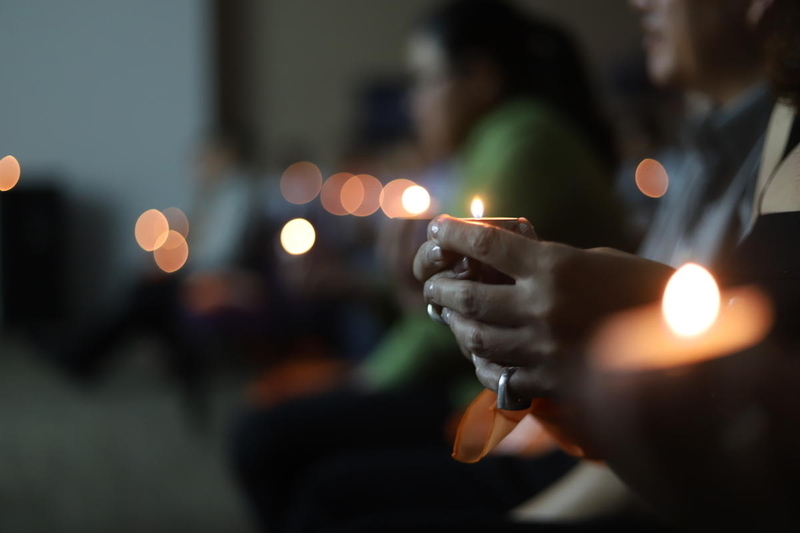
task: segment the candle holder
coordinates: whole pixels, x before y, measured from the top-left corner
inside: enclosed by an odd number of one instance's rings
[[[495,269],[481,263],[473,258],[465,257],[466,269],[463,278],[490,284],[513,284],[513,280],[506,275],[500,272]],[[504,217],[474,217],[461,219],[468,222],[483,224],[522,234],[520,222],[520,218]]]
[[[772,305],[769,299],[756,287],[746,286],[727,289],[721,293],[721,306],[718,317],[706,330],[691,336],[681,336],[672,329],[665,318],[660,304],[654,304],[619,312],[601,324],[590,343],[588,354],[590,363],[602,371],[617,372],[660,371],[698,363],[731,354],[755,345],[768,335],[774,320]]]
[[[494,284],[512,284],[513,280],[504,274],[470,257],[464,257],[462,260],[462,266],[456,275],[457,279],[479,281],[483,283]],[[513,232],[522,233],[520,227],[521,227],[520,218],[508,217],[473,217],[469,218],[461,218],[460,220],[472,223],[478,223],[500,228]],[[445,323],[441,316],[442,307],[435,304],[428,304],[427,308],[427,312],[430,318],[436,322],[444,325]]]

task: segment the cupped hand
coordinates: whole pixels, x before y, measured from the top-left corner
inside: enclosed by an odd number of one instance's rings
[[[556,243],[536,241],[503,229],[457,219],[445,215],[435,219],[429,226],[428,241],[420,247],[414,261],[414,275],[423,282],[425,301],[443,307],[442,316],[453,332],[462,350],[475,363],[478,378],[485,387],[495,390],[503,367],[515,366],[521,369],[512,375],[509,385],[516,396],[535,397],[556,393],[558,388],[558,372],[563,354],[574,353],[600,319],[615,311],[653,301],[659,298],[673,270],[668,266],[611,249],[583,250]],[[514,284],[490,284],[435,275],[452,267],[454,258],[461,256],[469,257],[508,276]]]

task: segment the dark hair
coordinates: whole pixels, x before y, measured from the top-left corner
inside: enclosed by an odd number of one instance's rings
[[[796,106],[800,106],[800,0],[780,0],[774,5],[770,23],[767,49],[768,55],[768,67],[771,80],[778,96],[789,101]]]
[[[613,170],[617,162],[615,143],[610,129],[599,113],[582,58],[577,46],[569,35],[554,24],[529,16],[512,6],[499,0],[455,0],[446,4],[433,13],[423,24],[422,31],[433,38],[442,48],[451,67],[456,70],[465,68],[471,58],[480,55],[491,61],[501,76],[503,97],[531,96],[550,104],[582,130],[605,163]]]

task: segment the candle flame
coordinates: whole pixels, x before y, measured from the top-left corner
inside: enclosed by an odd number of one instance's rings
[[[704,268],[696,264],[688,263],[676,271],[668,282],[662,303],[662,309],[665,320],[672,331],[679,337],[694,337],[700,335],[711,327],[717,318],[720,308],[720,294],[719,289],[712,275]]]
[[[477,196],[473,198],[470,209],[473,218],[482,218],[484,215],[484,204],[480,197]]]

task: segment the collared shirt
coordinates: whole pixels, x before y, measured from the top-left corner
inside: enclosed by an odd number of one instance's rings
[[[643,257],[675,266],[690,261],[712,267],[718,257],[736,244],[748,228],[764,135],[774,101],[767,86],[760,82],[728,106],[714,110],[687,127],[687,147],[671,175],[668,192],[663,198],[650,229],[640,250]]]

